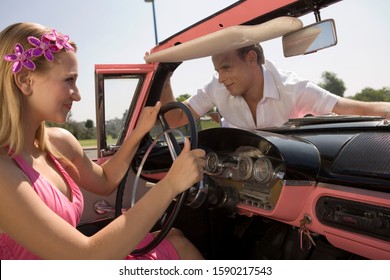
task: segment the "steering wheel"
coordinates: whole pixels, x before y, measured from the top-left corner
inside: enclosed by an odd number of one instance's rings
[[[173,209],[166,217],[162,226],[159,232],[154,239],[143,247],[134,250],[130,255],[137,256],[143,255],[153,249],[167,236],[183,207],[186,204],[194,208],[198,207],[206,199],[207,189],[201,181],[199,184],[179,194],[175,200]],[[185,114],[188,120],[190,138],[191,142],[191,150],[197,148],[198,144],[198,136],[196,124],[191,112],[186,105],[180,102],[172,102],[161,107],[158,118],[163,130],[162,134],[165,138],[170,153],[173,160],[175,160],[180,153],[181,149],[179,144],[173,133],[174,130],[170,128],[166,120],[165,115],[168,112],[174,109],[181,109]],[[139,177],[142,172],[143,164],[146,160],[151,150],[159,137],[157,137],[143,157],[136,176],[134,183],[132,197],[132,206],[133,206],[138,186],[138,181]],[[124,188],[126,181],[125,177],[118,188],[116,202],[115,213],[116,217],[122,214],[122,204]],[[191,192],[190,199],[189,196],[190,191]]]

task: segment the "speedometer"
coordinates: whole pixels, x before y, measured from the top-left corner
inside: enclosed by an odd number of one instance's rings
[[[254,164],[254,176],[255,180],[261,183],[265,183],[269,181],[271,179],[273,171],[272,163],[271,162],[268,158],[262,157],[260,158],[258,158]]]
[[[240,158],[237,165],[238,169],[238,174],[240,179],[243,180],[247,180],[251,178],[253,173],[253,162],[251,158],[247,157],[243,157],[241,158]]]
[[[211,152],[207,154],[206,159],[206,164],[205,171],[213,174],[218,173],[222,170],[221,169],[218,156],[216,153],[212,152]]]

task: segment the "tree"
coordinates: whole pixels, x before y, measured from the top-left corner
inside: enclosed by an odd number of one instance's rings
[[[45,122],[46,126],[49,127],[59,127],[63,128],[67,130],[75,136],[78,140],[91,139],[95,139],[96,137],[96,130],[92,123],[92,127],[90,127],[90,122],[87,127],[87,125],[88,119],[87,122],[77,122],[70,119],[69,120],[68,122],[62,124],[50,122]]]
[[[323,82],[319,83],[318,85],[323,88],[331,92],[332,93],[337,95],[343,97],[345,92],[346,88],[343,81],[341,79],[337,78],[337,76],[335,73],[326,71],[322,73],[322,76]]]
[[[181,102],[187,99],[192,95],[189,94],[183,94],[179,96],[176,98],[176,101]]]
[[[105,130],[106,128],[106,134],[111,136],[113,139],[117,139],[119,136],[121,132],[122,126],[123,128],[123,123],[122,119],[116,118],[109,120],[106,121]]]
[[[369,87],[365,87],[361,92],[350,98],[353,99],[363,101],[381,101],[390,102],[390,88],[388,87],[383,87],[382,89],[376,90]]]
[[[85,127],[87,128],[87,138],[89,139],[93,138],[91,136],[92,133],[91,133],[94,126],[93,120],[89,119],[87,119],[85,123]]]

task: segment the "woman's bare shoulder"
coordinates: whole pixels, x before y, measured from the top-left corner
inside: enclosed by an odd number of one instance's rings
[[[75,138],[69,131],[63,128],[57,127],[47,127],[46,130],[47,136],[48,134],[49,139],[62,139]]]
[[[46,129],[47,134],[50,144],[62,154],[66,156],[69,160],[70,159],[74,158],[83,154],[83,150],[80,144],[74,135],[67,130],[62,128],[56,127],[51,127]]]

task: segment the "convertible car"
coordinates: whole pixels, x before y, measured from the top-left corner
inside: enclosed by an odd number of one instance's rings
[[[200,147],[207,152],[207,166],[204,180],[176,198],[153,230],[162,229],[154,241],[132,253],[142,254],[158,244],[172,226],[181,229],[207,259],[390,259],[390,120],[375,116],[328,115],[322,116],[309,116],[290,120],[282,126],[255,130],[222,127],[209,116],[196,121],[182,103],[176,102],[163,105],[157,125],[142,141],[130,168],[115,194],[108,197],[101,197],[85,192],[85,212],[77,229],[88,235],[92,234],[129,208],[164,176],[181,149],[184,136],[190,137],[192,148]],[[254,43],[279,38],[283,41],[285,56],[311,53],[337,44],[333,20],[321,21],[320,10],[337,3],[337,0],[247,0],[237,2],[159,43],[145,58],[146,64],[95,65],[98,147],[96,161],[101,163],[110,158],[132,132],[143,107],[153,105],[159,100],[165,83],[180,66],[188,61]],[[119,136],[112,139],[109,128],[110,123],[108,111],[119,97],[124,107]],[[165,115],[171,110],[184,110],[188,119],[188,126],[179,128],[170,127]],[[299,18],[312,12],[317,20],[313,25],[304,26]]]

